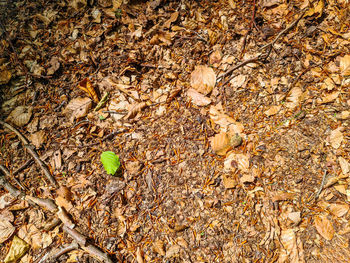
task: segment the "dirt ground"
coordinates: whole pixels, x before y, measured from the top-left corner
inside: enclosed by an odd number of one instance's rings
[[[0,261],[8,262],[100,262],[349,262],[350,142],[350,5],[346,0],[292,1],[281,0],[219,1],[128,1],[108,0],[40,1],[1,1],[0,55],[0,195]],[[120,157],[121,167],[114,175],[107,174],[100,160],[101,152],[112,151]],[[33,152],[45,163],[41,167]],[[42,205],[53,201],[55,207]],[[49,176],[45,176],[44,167],[48,167]],[[18,196],[11,186],[23,193]],[[27,138],[27,142],[20,139],[20,134]]]

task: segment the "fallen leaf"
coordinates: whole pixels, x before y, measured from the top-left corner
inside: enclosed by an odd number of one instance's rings
[[[10,81],[11,77],[11,72],[7,70],[4,70],[0,71],[0,85],[6,84]]]
[[[345,56],[340,58],[340,70],[342,75],[345,76],[350,76],[350,55],[345,55]]]
[[[210,117],[212,121],[216,124],[220,126],[220,130],[224,132],[227,132],[231,134],[236,134],[236,132],[239,136],[243,137],[243,132],[244,128],[242,124],[238,122],[237,122],[231,117],[223,113],[222,114],[223,109],[221,104],[216,104],[218,105],[212,106],[210,107],[209,112]]]
[[[167,249],[165,257],[167,258],[171,258],[177,256],[179,254],[181,247],[178,245],[174,245],[170,246],[168,250]]]
[[[274,115],[279,112],[280,108],[281,110],[281,105],[277,105],[279,106],[272,106],[267,110],[264,112],[265,115],[270,116]]]
[[[305,13],[304,16],[305,17],[315,16],[315,19],[319,18],[322,15],[324,7],[324,0],[318,0],[320,1],[316,4]]]
[[[343,135],[341,131],[342,129],[342,127],[340,127],[336,129],[332,131],[331,130],[330,139],[330,143],[333,148],[338,149],[340,146],[343,140]]]
[[[287,261],[289,255],[289,259],[288,261],[297,263],[301,263],[305,262],[303,255],[303,248],[302,243],[300,239],[296,237],[295,230],[291,229],[283,229],[280,236],[280,240],[282,244],[281,249],[286,251],[282,251],[278,262],[283,262]],[[281,257],[285,257],[286,259],[285,261],[281,261]]]
[[[17,126],[22,127],[26,125],[30,120],[32,115],[32,112],[33,108],[29,106],[18,106],[13,110],[7,118],[6,121],[7,121]]]
[[[162,256],[165,256],[166,252],[165,254],[164,243],[164,242],[160,240],[158,240],[154,242],[153,245],[153,250],[157,253]]]
[[[140,112],[145,108],[147,107],[147,103],[145,102],[140,102],[142,103],[137,103],[132,106],[131,107],[131,108],[128,113],[124,118],[127,119],[131,119],[133,118]]]
[[[227,133],[223,132],[217,134],[212,138],[211,139],[211,146],[214,152],[219,155],[225,155],[231,146],[230,145],[230,141],[228,136]]]
[[[289,96],[286,99],[286,104],[285,104],[287,108],[293,109],[298,106],[301,100],[302,92],[302,90],[298,87],[294,87],[291,91]]]
[[[0,244],[1,244],[7,240],[14,232],[16,228],[12,225],[9,221],[2,218],[1,220],[0,218]]]
[[[337,217],[341,217],[345,215],[349,210],[349,205],[345,203],[334,203],[329,206],[329,210],[331,213],[332,214]]]
[[[216,51],[212,52],[209,58],[209,62],[211,65],[218,66],[219,62],[220,63],[222,59],[222,53],[218,50],[214,50]]]
[[[11,263],[15,262],[21,258],[28,250],[30,246],[24,241],[18,237],[16,236],[14,236],[10,249],[4,260],[4,263]]]
[[[39,149],[44,142],[46,138],[46,134],[44,130],[39,130],[41,131],[36,132],[32,134],[31,133],[30,139],[33,145],[38,149]]]
[[[340,156],[338,159],[338,161],[340,165],[343,175],[344,175],[348,174],[350,170],[350,166],[349,162],[342,157]]]
[[[350,111],[343,111],[339,114],[336,114],[336,118],[342,120],[344,120],[349,119],[350,115]]]
[[[271,198],[272,202],[281,201],[290,200],[294,199],[295,195],[296,195],[295,193],[283,192],[276,192],[278,193],[274,193]]]
[[[171,24],[171,23],[175,22],[178,18],[179,12],[175,11],[177,12],[172,13],[169,19],[164,23],[164,27],[167,28],[169,28]]]
[[[317,102],[320,104],[325,104],[333,101],[339,96],[340,92],[335,92],[331,93],[321,98],[322,99]]]
[[[233,174],[224,174],[223,177],[223,186],[227,189],[235,188],[238,184],[237,176]]]
[[[86,78],[80,82],[77,87],[82,90],[86,92],[90,97],[91,98],[92,98],[95,103],[99,103],[99,99],[97,94],[91,83],[91,81],[87,78]]]
[[[72,122],[75,120],[73,119],[78,119],[83,117],[87,115],[88,112],[92,106],[92,102],[91,99],[87,98],[88,97],[82,98],[81,96],[70,101],[68,105],[66,107],[64,113],[70,115],[70,121]]]
[[[333,237],[335,233],[335,231],[331,222],[324,216],[316,216],[314,222],[315,227],[317,231],[321,236],[327,240],[332,240]]]
[[[188,95],[191,99],[193,104],[195,104],[197,106],[206,106],[210,104],[211,102],[210,98],[209,98],[202,94],[197,91],[197,90],[190,88],[187,92],[187,97]]]
[[[230,81],[231,86],[234,88],[239,88],[243,86],[246,81],[246,76],[241,74],[236,76]]]
[[[213,69],[209,67],[204,65],[199,65],[201,66],[196,66],[194,71],[191,74],[191,84],[192,88],[205,95],[209,94],[213,89],[216,83],[216,77],[215,73]]]
[[[50,63],[49,61],[50,66],[47,70],[47,75],[52,75],[60,68],[60,64],[59,59],[57,56],[53,56],[50,61]]]
[[[137,247],[136,253],[136,257],[137,263],[144,263],[144,260],[142,255],[142,251],[140,247]]]

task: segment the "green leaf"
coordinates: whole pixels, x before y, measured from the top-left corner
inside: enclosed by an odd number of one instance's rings
[[[103,165],[105,170],[107,173],[108,174],[114,175],[119,168],[120,166],[119,156],[114,153],[115,152],[109,151],[107,151],[102,153],[100,159]]]

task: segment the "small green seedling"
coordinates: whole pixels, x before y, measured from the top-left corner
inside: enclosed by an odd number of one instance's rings
[[[102,163],[104,168],[108,175],[109,174],[113,175],[116,173],[120,166],[119,156],[114,153],[115,152],[110,151],[106,151],[102,153],[100,159]]]

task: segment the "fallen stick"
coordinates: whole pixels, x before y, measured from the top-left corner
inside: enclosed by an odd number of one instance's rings
[[[83,250],[87,252],[95,258],[96,258],[102,262],[112,263],[112,261],[107,254],[102,251],[97,247],[93,245],[88,243],[87,238],[79,232],[73,227],[70,227],[71,223],[70,224],[71,220],[65,210],[56,204],[53,199],[45,198],[38,198],[33,196],[27,195],[23,192],[14,187],[5,177],[0,175],[0,185],[4,187],[13,197],[20,199],[26,200],[31,205],[37,205],[56,214],[57,217],[63,222],[64,222],[63,226],[63,230],[77,242]]]
[[[57,187],[59,185],[49,171],[47,167],[44,162],[40,159],[38,154],[37,153],[34,149],[33,145],[31,145],[27,139],[15,128],[9,124],[5,122],[0,120],[0,124],[12,131],[17,135],[24,145],[25,148],[28,149],[29,152],[40,167],[44,173],[44,174],[46,177],[50,182],[52,184]]]

